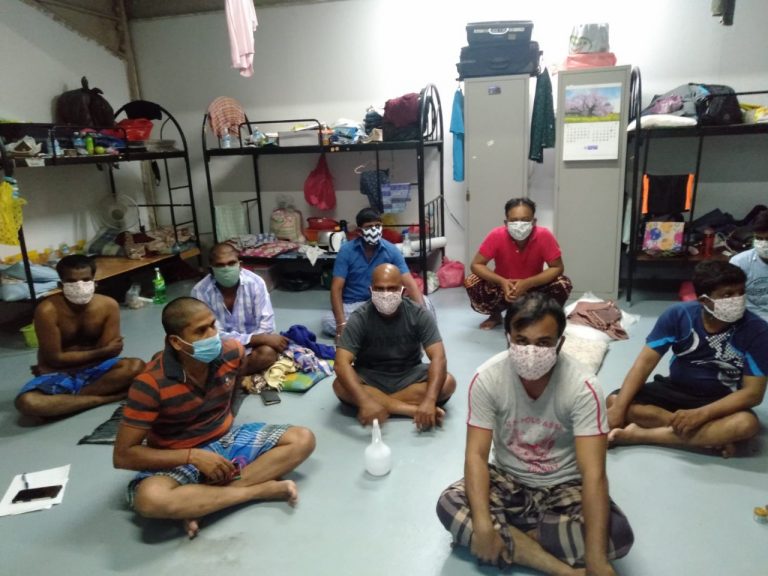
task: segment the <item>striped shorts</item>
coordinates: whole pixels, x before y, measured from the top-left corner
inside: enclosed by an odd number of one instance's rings
[[[510,558],[514,557],[514,542],[505,527],[512,526],[523,532],[536,531],[538,543],[553,556],[572,566],[583,566],[585,551],[581,497],[581,481],[577,480],[549,487],[531,488],[518,483],[512,475],[490,463],[490,512],[494,525],[505,543]],[[454,543],[470,548],[472,533],[472,520],[463,478],[450,486],[441,494],[437,504],[437,514],[441,522],[453,536]],[[622,558],[629,552],[634,540],[628,521],[620,509],[611,501],[609,525],[608,559]]]
[[[276,446],[280,439],[290,426],[286,425],[267,425],[263,423],[249,423],[231,427],[229,432],[217,440],[197,447],[198,449],[209,450],[237,463],[242,468],[254,461],[260,456]],[[181,485],[202,483],[204,479],[197,468],[191,464],[187,464],[170,469],[160,470],[147,470],[139,472],[129,483],[126,494],[129,506],[133,507],[137,487],[142,480],[154,476],[167,476],[176,481]]]

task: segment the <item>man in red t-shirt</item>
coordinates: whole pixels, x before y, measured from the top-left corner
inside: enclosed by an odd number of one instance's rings
[[[128,487],[128,502],[141,516],[183,520],[186,533],[192,538],[199,530],[198,519],[213,512],[255,500],[285,500],[294,505],[299,496],[295,483],[281,477],[294,469],[311,454],[315,446],[314,434],[306,428],[258,423],[235,424],[231,408],[232,395],[242,374],[245,354],[242,344],[235,339],[221,340],[213,312],[206,304],[194,298],[184,297],[172,301],[162,311],[162,322],[166,333],[165,349],[154,358],[132,384],[115,444],[113,458],[115,467],[139,471]]]
[[[480,329],[492,329],[502,321],[501,314],[512,301],[531,291],[541,291],[557,301],[562,306],[568,298],[572,288],[571,281],[563,275],[564,266],[560,249],[556,239],[548,229],[536,225],[535,213],[536,204],[528,198],[513,198],[505,204],[505,225],[493,229],[481,244],[471,264],[472,273],[464,280],[473,310],[490,316],[480,324]],[[494,260],[494,271],[487,266],[490,260]]]

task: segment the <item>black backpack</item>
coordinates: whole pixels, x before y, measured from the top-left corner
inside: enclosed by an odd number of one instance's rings
[[[723,85],[705,84],[689,84],[696,94],[695,104],[699,125],[725,125],[742,123],[742,115],[737,96],[732,88]]]
[[[90,89],[85,75],[81,80],[82,88],[65,92],[58,97],[56,104],[56,123],[61,124],[67,124],[88,127],[114,127],[114,113],[112,107],[102,95],[104,93],[98,88]]]

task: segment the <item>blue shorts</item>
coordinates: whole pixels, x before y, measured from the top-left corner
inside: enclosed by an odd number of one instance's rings
[[[35,377],[24,385],[18,395],[37,390],[48,395],[67,394],[78,394],[83,387],[97,380],[112,369],[121,358],[115,356],[98,364],[73,373],[61,372],[54,372]]]
[[[267,425],[263,423],[248,423],[232,427],[229,432],[217,440],[195,448],[214,452],[235,463],[242,468],[254,461],[260,456],[275,447],[290,425]],[[133,507],[137,486],[142,480],[154,476],[168,476],[182,485],[202,483],[205,479],[195,466],[188,464],[169,469],[159,470],[146,470],[138,473],[130,482],[127,489],[127,498],[129,505]]]

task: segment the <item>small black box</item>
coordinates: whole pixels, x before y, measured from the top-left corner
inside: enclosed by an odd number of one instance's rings
[[[531,39],[533,24],[531,21],[494,21],[490,22],[482,22],[470,23],[466,24],[467,39],[470,46],[502,43],[505,44],[512,44],[520,46],[528,46]]]

